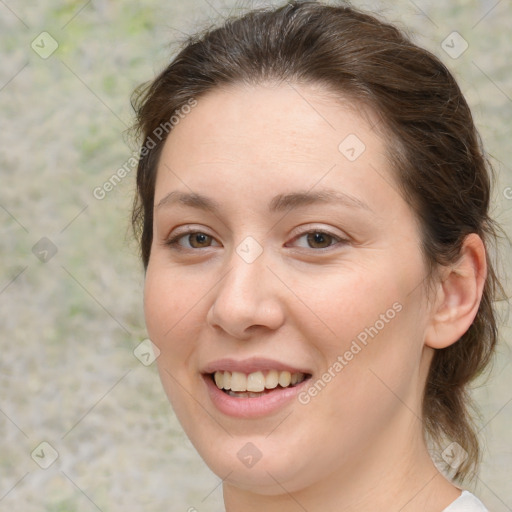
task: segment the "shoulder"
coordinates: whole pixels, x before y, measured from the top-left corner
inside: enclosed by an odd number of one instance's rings
[[[482,503],[482,502],[471,493],[464,490],[459,498],[452,503],[446,508],[441,512],[488,512],[488,510]]]

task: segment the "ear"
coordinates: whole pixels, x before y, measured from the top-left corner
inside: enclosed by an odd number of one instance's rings
[[[473,233],[465,237],[459,259],[454,265],[445,268],[442,274],[441,281],[437,286],[430,319],[425,338],[425,344],[430,347],[436,349],[444,348],[458,341],[470,327],[477,313],[481,300],[487,272],[486,251],[482,240],[477,234]]]

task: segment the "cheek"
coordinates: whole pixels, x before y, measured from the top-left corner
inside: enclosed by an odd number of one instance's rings
[[[193,365],[193,359],[196,348],[194,340],[198,338],[196,331],[202,323],[196,320],[202,306],[190,282],[185,283],[179,277],[179,273],[157,264],[154,259],[148,266],[144,289],[144,312],[148,334],[151,341],[161,350],[156,362],[163,387],[175,412],[180,419],[197,416],[202,412],[194,409],[194,403],[189,401],[189,395],[183,392],[183,388],[192,389],[192,381],[194,374],[190,369]]]
[[[179,273],[158,265],[150,261],[146,275],[144,290],[144,311],[147,329],[150,338],[158,347],[163,354],[171,354],[178,355],[182,363],[194,346],[189,340],[194,338],[193,332],[202,324],[194,320],[204,306],[198,298],[197,288],[189,280],[185,281],[179,277]],[[163,357],[168,361],[177,361],[176,357],[171,358]]]
[[[322,320],[322,324],[316,321],[314,330],[310,315],[303,317],[301,328],[310,342],[314,343],[317,353],[321,355],[323,366],[320,377],[331,390],[327,393],[332,399],[351,407],[373,401],[372,396],[381,395],[382,391],[393,396],[386,386],[400,394],[406,394],[408,385],[417,380],[422,351],[426,317],[420,287],[415,292],[410,293],[421,280],[423,270],[420,262],[408,269],[398,268],[395,261],[388,260],[366,269],[353,266],[350,272],[345,272],[330,280],[311,281],[307,296],[305,285],[301,294],[309,299],[307,303],[314,315]],[[352,390],[348,395],[346,389]]]
[[[403,294],[401,290],[402,286],[400,277],[396,279],[385,267],[375,265],[371,268],[359,267],[352,265],[341,270],[332,271],[324,277],[309,279],[304,285],[299,295],[304,298],[304,302],[309,306],[310,313],[303,323],[303,328],[310,330],[312,325],[311,316],[316,317],[315,325],[321,320],[325,329],[325,336],[321,337],[322,351],[326,350],[338,353],[352,340],[358,337],[363,341],[370,334],[366,331],[376,324],[379,332],[385,330],[389,323],[394,322],[400,303]],[[316,338],[311,330],[311,337]]]

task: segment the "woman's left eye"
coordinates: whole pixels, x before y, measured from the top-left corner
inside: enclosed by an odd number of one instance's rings
[[[346,240],[324,231],[316,230],[312,230],[314,231],[309,231],[298,236],[293,239],[294,243],[295,242],[304,238],[307,245],[301,245],[299,246],[305,248],[320,249],[325,249],[337,244],[337,243],[341,243],[346,242]]]

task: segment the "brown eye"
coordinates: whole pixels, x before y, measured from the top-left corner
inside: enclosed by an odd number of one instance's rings
[[[333,244],[334,237],[327,233],[323,232],[310,232],[306,234],[307,238],[308,245],[312,248],[326,248]]]
[[[312,231],[307,231],[295,237],[291,245],[305,249],[319,249],[317,250],[328,249],[338,245],[342,245],[349,241],[333,234],[331,234],[325,231],[317,230],[310,230]]]
[[[203,232],[189,231],[177,235],[165,242],[166,245],[177,250],[187,250],[207,248],[214,245],[219,246],[218,242],[215,241],[214,237]]]
[[[188,240],[191,247],[196,248],[208,247],[211,243],[212,237],[203,233],[197,232],[199,233],[194,233],[188,234]]]

